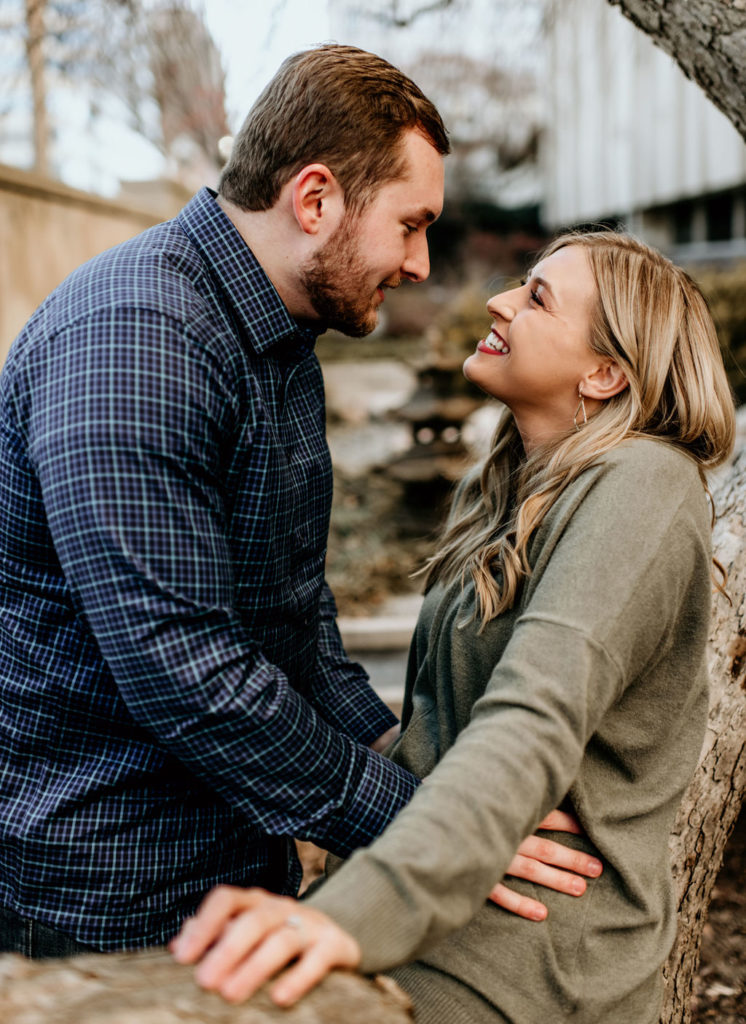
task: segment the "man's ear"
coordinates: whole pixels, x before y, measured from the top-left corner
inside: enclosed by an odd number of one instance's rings
[[[328,231],[335,229],[344,213],[344,197],[341,187],[332,172],[324,164],[312,164],[304,167],[295,178],[292,184],[292,207],[294,216],[301,230],[307,234],[317,234],[324,229]]]
[[[619,364],[611,360],[605,360],[592,371],[585,375],[580,384],[580,389],[584,397],[591,398],[604,401],[623,391],[628,385],[627,376]]]

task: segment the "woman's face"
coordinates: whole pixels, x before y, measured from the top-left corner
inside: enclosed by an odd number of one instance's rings
[[[597,289],[585,251],[580,246],[566,246],[538,263],[524,285],[491,298],[486,306],[493,319],[490,331],[464,365],[465,376],[489,394],[503,401],[512,411],[526,446],[555,437],[571,429],[578,404],[578,388],[593,372],[600,359],[589,347],[592,308],[597,297]]]

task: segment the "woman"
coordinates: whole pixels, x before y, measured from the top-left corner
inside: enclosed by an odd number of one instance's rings
[[[200,963],[197,978],[230,998],[243,998],[293,959],[299,960],[271,989],[278,1003],[291,1003],[336,965],[388,972],[413,995],[418,1021],[535,1024],[539,1020],[602,1024],[656,1024],[661,996],[660,968],[673,940],[675,917],[667,841],[679,800],[697,762],[707,715],[706,645],[711,589],[710,516],[704,472],[729,456],[734,434],[733,408],[712,321],[700,292],[684,272],[638,241],[612,232],[562,236],[548,247],[526,283],[489,301],[492,327],[463,368],[467,377],[507,406],[486,464],[460,487],[438,551],[427,566],[427,593],[411,650],[401,737],[389,754],[425,780],[411,802],[370,848],[361,850],[302,905],[253,890],[215,890],[173,944],[178,960]],[[550,808],[560,805],[576,814],[588,838],[576,842],[606,865],[581,902],[546,894],[549,915],[541,924],[519,919],[485,901],[498,862],[501,869]]]

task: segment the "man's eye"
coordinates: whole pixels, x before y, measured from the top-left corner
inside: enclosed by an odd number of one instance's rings
[[[407,234],[417,233],[418,229],[418,225],[404,224]]]

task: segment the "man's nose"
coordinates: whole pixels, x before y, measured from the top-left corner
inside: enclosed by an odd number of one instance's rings
[[[403,274],[410,280],[416,283],[426,280],[430,271],[430,265],[428,243],[423,231],[411,237],[411,243],[401,269]]]

